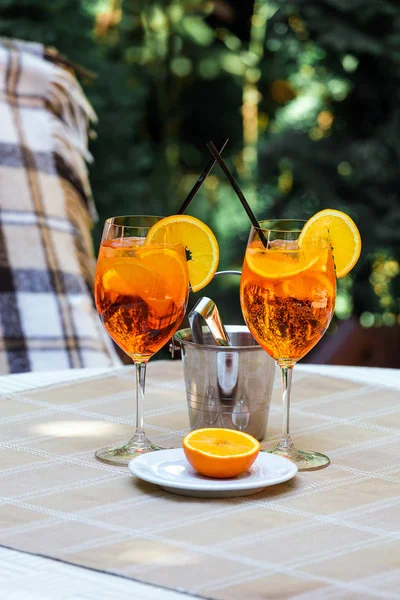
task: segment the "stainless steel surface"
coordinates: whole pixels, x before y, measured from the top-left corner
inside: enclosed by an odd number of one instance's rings
[[[188,317],[193,339],[197,344],[204,344],[204,338],[202,328],[202,320],[204,319],[211,333],[215,343],[218,346],[230,346],[230,342],[229,337],[221,320],[218,309],[214,301],[207,297],[201,297],[190,312]]]
[[[260,440],[265,436],[276,363],[256,342],[245,326],[226,326],[232,346],[215,346],[211,333],[206,326],[202,328],[204,344],[195,343],[190,329],[184,329],[177,332],[174,337],[181,346],[190,424],[191,429],[206,427],[224,427],[247,432]]]
[[[241,276],[242,272],[241,271],[233,270],[226,270],[224,271],[219,271],[214,274],[214,278],[219,276],[226,275],[237,275]]]

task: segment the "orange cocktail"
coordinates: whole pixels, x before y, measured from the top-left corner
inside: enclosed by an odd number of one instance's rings
[[[107,446],[97,450],[95,454],[98,459],[109,464],[127,465],[131,459],[144,453],[160,449],[148,439],[144,431],[144,404],[146,367],[149,360],[168,340],[177,330],[184,316],[189,292],[189,277],[184,245],[171,234],[170,228],[163,227],[164,219],[160,217],[129,215],[106,219],[98,258],[94,288],[96,307],[102,322],[109,335],[132,360],[136,368],[136,427],[133,437],[125,443]],[[150,239],[154,228],[161,226],[161,240]]]
[[[177,330],[185,314],[189,291],[189,279],[191,289],[197,291],[209,283],[217,269],[219,256],[218,243],[212,231],[203,223],[194,217],[186,215],[172,215],[166,218],[146,215],[127,215],[108,218],[104,225],[95,278],[95,298],[97,310],[104,326],[110,336],[133,361],[136,372],[136,427],[133,437],[124,444],[114,444],[98,449],[95,454],[96,458],[109,464],[128,465],[130,460],[145,453],[162,449],[146,437],[144,429],[144,407],[146,368],[148,361],[168,340]]]
[[[259,228],[252,227],[243,265],[240,294],[243,316],[251,333],[268,354],[274,358],[280,367],[283,387],[283,411],[282,432],[278,443],[270,452],[284,456],[295,462],[300,470],[310,470],[329,465],[329,458],[317,452],[304,452],[296,449],[289,434],[290,389],[293,367],[322,337],[329,325],[333,314],[336,294],[336,280],[331,241],[323,228],[322,235],[318,235],[309,230],[307,235],[305,222],[292,220],[275,220],[261,223]]]
[[[147,360],[157,352],[177,330],[183,318],[186,308],[189,283],[185,254],[182,246],[151,244],[145,244],[143,238],[126,237],[118,239],[104,240],[100,247],[95,280],[95,297],[97,309],[104,326],[113,340],[134,360]]]
[[[247,248],[243,269],[241,288],[241,304],[244,317],[253,335],[261,346],[282,366],[293,366],[299,359],[303,358],[320,339],[329,325],[334,309],[336,293],[336,280],[330,247],[326,245],[317,248],[299,249],[296,241],[275,239],[271,241],[266,249],[259,240],[252,241]]]

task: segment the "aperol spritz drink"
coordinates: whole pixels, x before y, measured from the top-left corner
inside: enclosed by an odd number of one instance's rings
[[[252,333],[259,343],[280,365],[292,365],[305,356],[320,339],[329,325],[334,309],[336,290],[336,280],[329,247],[304,253],[295,248],[291,242],[280,244],[271,242],[269,248],[265,251],[260,242],[254,241],[248,246],[243,267],[242,282],[242,307],[245,320],[251,323]]]
[[[131,459],[144,453],[161,449],[147,438],[144,431],[144,410],[145,378],[147,362],[168,340],[177,330],[185,314],[189,291],[189,282],[185,248],[169,235],[168,229],[163,234],[161,243],[150,243],[147,236],[154,226],[161,221],[163,217],[137,216],[124,216],[108,219],[105,224],[97,264],[94,292],[97,310],[104,326],[110,336],[133,361],[136,367],[136,429],[133,437],[124,444],[108,446],[97,450],[96,456],[99,460],[112,464],[127,465]]]
[[[95,280],[95,297],[97,309],[104,326],[113,340],[134,360],[147,360],[157,352],[177,330],[185,314],[188,290],[188,276],[185,255],[182,246],[168,246],[153,244],[144,245],[144,238],[125,237],[121,239],[105,240],[100,247]]]
[[[320,468],[330,463],[328,458],[316,452],[301,452],[295,448],[289,434],[289,399],[292,370],[297,361],[304,357],[321,338],[330,324],[334,309],[336,294],[336,280],[331,248],[327,240],[319,238],[308,240],[305,246],[299,247],[298,240],[304,222],[288,220],[260,222],[260,229],[252,228],[244,260],[241,282],[241,305],[244,318],[249,329],[257,341],[278,364],[281,368],[283,387],[283,426],[281,438],[272,452],[285,456],[297,463],[299,471]]]

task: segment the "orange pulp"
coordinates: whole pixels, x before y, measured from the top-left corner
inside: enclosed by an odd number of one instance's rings
[[[260,450],[260,443],[252,436],[244,432],[222,428],[204,428],[192,431],[184,437],[182,443],[185,455],[190,464],[200,473],[207,476],[217,478],[227,478],[237,476],[249,469],[257,457]]]

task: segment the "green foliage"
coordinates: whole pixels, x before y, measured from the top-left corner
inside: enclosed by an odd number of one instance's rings
[[[398,173],[400,154],[400,7],[397,0],[256,0],[249,2],[226,0],[213,3],[201,0],[124,0],[120,6],[117,0],[0,0],[0,35],[38,41],[56,48],[71,60],[97,73],[95,79],[84,78],[82,84],[98,115],[97,137],[91,148],[95,161],[89,172],[100,219],[94,235],[97,244],[104,218],[113,214],[138,213],[169,214],[179,206],[208,159],[206,141],[227,135],[231,138],[224,155],[258,217],[293,216],[306,218],[321,208],[336,207],[354,216],[363,236],[363,254],[354,272],[341,283],[336,312],[340,318],[361,314],[365,325],[377,322],[391,323],[399,313],[400,211]],[[188,211],[204,220],[216,231],[221,247],[221,268],[240,268],[250,223],[225,177],[216,167]],[[203,292],[215,297],[227,322],[242,321],[237,296],[238,282],[235,278],[218,280]]]
[[[352,275],[354,312],[359,315],[366,311],[380,315],[374,322],[393,322],[399,312],[400,287],[395,268],[384,288],[376,284],[376,257],[400,261],[400,197],[397,166],[400,153],[399,65],[400,51],[400,9],[395,1],[361,0],[349,3],[344,0],[302,0],[297,2],[282,2],[282,8],[272,25],[272,32],[283,31],[280,26],[289,24],[283,35],[272,34],[268,42],[277,42],[275,54],[289,55],[290,48],[297,48],[296,58],[286,63],[286,76],[296,90],[296,98],[286,106],[276,111],[274,121],[264,138],[260,151],[260,172],[268,181],[275,180],[278,186],[283,172],[290,173],[291,186],[275,198],[274,213],[287,215],[302,214],[305,218],[320,208],[335,207],[350,213],[359,225],[363,241],[363,254]],[[349,297],[349,281],[339,282],[342,298]]]

